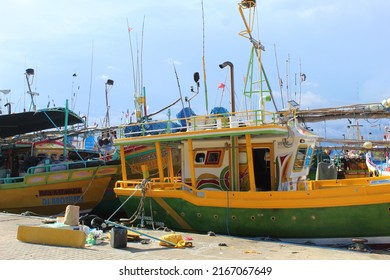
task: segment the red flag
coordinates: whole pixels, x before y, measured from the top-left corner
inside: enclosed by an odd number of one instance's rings
[[[128,27],[128,32],[131,32],[133,29],[134,28]]]
[[[224,89],[225,88],[225,84],[223,83],[219,83],[218,88],[219,89]]]

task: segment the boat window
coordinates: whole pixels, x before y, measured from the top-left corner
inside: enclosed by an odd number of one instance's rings
[[[195,162],[198,163],[204,163],[205,161],[205,153],[201,152],[203,153],[197,153],[195,157]]]
[[[41,160],[48,157],[49,156],[45,153],[41,153],[37,155],[38,159]]]
[[[220,159],[221,153],[220,151],[215,151],[211,152],[208,152],[207,157],[206,164],[218,164]]]
[[[297,152],[295,159],[293,170],[296,171],[301,171],[304,166],[305,161],[307,152],[307,146],[299,146]]]

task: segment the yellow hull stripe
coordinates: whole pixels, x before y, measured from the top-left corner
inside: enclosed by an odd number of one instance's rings
[[[182,217],[174,210],[161,198],[153,197],[154,200],[167,212],[169,216],[173,217],[178,224],[184,229],[189,230],[193,230],[191,226],[186,223]]]

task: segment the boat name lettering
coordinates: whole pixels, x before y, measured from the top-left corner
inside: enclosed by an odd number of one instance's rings
[[[163,227],[165,226],[163,222],[158,222],[146,221],[146,225],[151,226],[155,225],[153,226]]]
[[[80,188],[71,188],[69,189],[60,189],[44,190],[40,190],[39,192],[39,196],[46,196],[63,195],[76,194],[80,194],[82,193],[82,189]]]
[[[153,221],[153,218],[150,216],[144,216],[143,219],[144,220],[146,225],[150,225],[150,226],[154,225],[155,226],[159,226],[163,227],[164,226],[164,222],[157,221]],[[142,219],[140,218],[139,218],[140,220]]]
[[[390,180],[372,180],[370,183],[370,185],[383,184],[385,184],[390,183]]]
[[[60,197],[44,198],[42,200],[42,204],[43,206],[54,205],[73,204],[78,203],[83,201],[82,197],[80,196],[68,196],[64,197]]]

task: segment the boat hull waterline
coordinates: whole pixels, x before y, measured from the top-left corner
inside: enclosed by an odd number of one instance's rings
[[[123,187],[114,189],[122,203],[133,193],[131,200],[123,205],[125,210],[129,216],[133,215],[142,199],[144,206],[144,216],[140,216],[137,222],[156,227],[163,226],[177,231],[198,232],[206,233],[210,231],[217,233],[238,236],[273,238],[325,244],[332,243],[336,240],[348,242],[355,238],[362,238],[367,239],[369,243],[376,243],[377,236],[383,236],[379,242],[390,243],[390,223],[377,222],[390,220],[390,178],[378,180],[352,179],[354,186],[339,188],[337,180],[327,180],[322,182],[321,190],[288,192],[258,192],[260,193],[205,190],[200,191],[177,189],[166,190],[162,189],[147,190],[143,199],[141,189]]]

